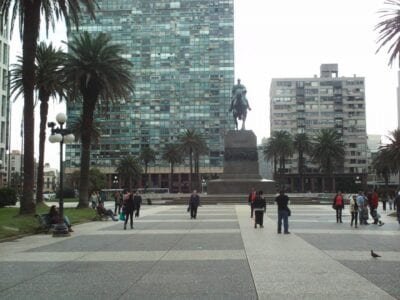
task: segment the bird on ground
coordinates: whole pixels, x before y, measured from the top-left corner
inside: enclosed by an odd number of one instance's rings
[[[381,257],[381,256],[377,254],[372,250],[371,251],[371,256],[375,258]]]

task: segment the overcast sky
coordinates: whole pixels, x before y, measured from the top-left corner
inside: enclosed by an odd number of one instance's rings
[[[262,137],[269,137],[269,90],[271,78],[288,77],[313,77],[316,73],[319,77],[319,68],[322,63],[339,63],[339,76],[358,76],[365,77],[366,89],[367,133],[385,135],[397,127],[397,104],[396,99],[397,77],[397,69],[388,67],[388,56],[385,50],[375,55],[377,35],[373,28],[379,20],[378,10],[384,7],[384,0],[337,0],[333,1],[323,0],[235,0],[235,78],[240,78],[247,89],[247,94],[252,110],[248,114],[246,128],[254,131],[260,143]],[[12,149],[21,149],[21,141],[19,134],[22,111],[22,100],[13,104],[12,135]],[[48,145],[46,149],[46,162],[50,162],[53,167],[58,167],[58,148],[54,145]],[[11,45],[11,62],[15,62],[15,56],[21,53],[20,46],[15,35]],[[56,112],[65,111],[65,105],[50,104],[49,120],[54,120]],[[55,42],[66,39],[64,31],[61,27],[49,38]],[[39,116],[35,120],[38,125]],[[37,129],[34,137],[38,137]]]

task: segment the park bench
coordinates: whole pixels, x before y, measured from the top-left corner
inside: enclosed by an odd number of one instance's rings
[[[51,221],[49,214],[36,214],[35,216],[37,219],[40,225],[38,229],[38,231],[43,231],[46,233],[48,233],[54,229],[55,224],[52,224]]]

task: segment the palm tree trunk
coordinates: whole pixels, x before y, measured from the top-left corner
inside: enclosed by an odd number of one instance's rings
[[[193,153],[192,148],[190,148],[189,155],[190,170],[189,171],[189,184],[190,192],[192,192],[192,181],[193,165]]]
[[[172,191],[173,175],[174,173],[174,165],[175,164],[171,163],[170,167],[170,171],[169,186],[169,190],[171,194]]]
[[[91,130],[93,122],[93,117],[95,106],[95,100],[91,99],[84,99],[83,104],[82,124],[81,141],[81,159],[80,166],[81,168],[79,192],[79,201],[78,208],[87,208],[89,203],[88,201],[89,193],[89,176],[90,164]]]
[[[23,13],[24,24],[23,25],[23,63],[22,78],[24,94],[24,109],[23,113],[24,121],[24,176],[23,193],[20,205],[20,214],[34,214],[36,209],[33,197],[34,185],[34,85],[35,79],[34,64],[38,38],[40,21],[40,0],[34,0],[32,1],[26,1]]]
[[[37,174],[37,182],[36,199],[36,203],[42,203],[43,201],[44,174],[44,158],[45,150],[46,128],[47,123],[48,105],[48,97],[44,97],[41,101],[40,108],[40,121],[39,144],[39,154]]]

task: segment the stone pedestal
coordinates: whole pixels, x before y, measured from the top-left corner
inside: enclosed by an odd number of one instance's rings
[[[259,173],[257,142],[255,134],[249,130],[241,130],[237,131],[229,131],[225,137],[224,164],[224,171],[220,179],[208,181],[207,191],[209,195],[228,194],[248,194],[253,187],[257,190],[262,190],[265,194],[270,193],[275,193],[275,182],[271,180],[262,179]]]

